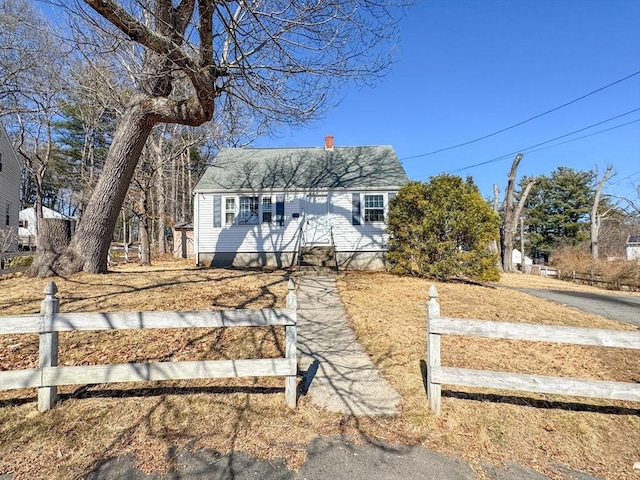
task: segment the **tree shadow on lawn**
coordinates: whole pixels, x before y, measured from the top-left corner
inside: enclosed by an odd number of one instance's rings
[[[443,387],[441,393],[442,397],[473,401],[478,402],[485,402],[509,404],[549,410],[563,410],[579,412],[586,412],[599,413],[613,415],[627,415],[640,416],[640,408],[633,408],[608,405],[598,405],[566,401],[561,401],[537,399],[518,395],[503,395],[490,393],[468,392],[446,389]],[[427,395],[426,368],[426,362],[420,359],[420,365],[425,395]]]
[[[113,297],[139,294],[157,289],[178,286],[187,284],[190,285],[222,282],[228,280],[234,280],[249,277],[260,276],[255,272],[248,272],[243,275],[228,275],[216,278],[195,274],[200,279],[194,279],[193,274],[187,273],[190,277],[182,280],[176,278],[165,281],[161,280],[151,285],[141,286],[133,286],[126,284],[109,283],[108,286],[119,287],[125,290],[116,292],[106,293],[101,293],[91,296],[65,297],[64,300],[65,305],[72,305],[77,302],[91,299],[98,301],[103,301]],[[233,306],[234,309],[242,309],[254,302],[266,297],[270,298],[270,306],[275,306],[277,301],[277,297],[269,288],[287,281],[288,277],[283,274],[282,277],[275,280],[260,287],[262,295],[250,297]],[[84,282],[72,278],[60,277],[69,282],[85,285],[91,285],[91,282]],[[219,305],[219,300],[225,297],[222,295],[216,295],[212,297],[212,305]]]
[[[58,393],[58,403],[74,399],[121,398],[141,398],[160,397],[169,395],[174,396],[187,396],[197,394],[235,394],[233,393],[267,395],[284,393],[284,387],[237,386],[186,386],[182,387],[170,386],[160,386],[137,388],[93,388],[97,385],[83,385],[71,393]],[[0,408],[23,405],[30,403],[37,403],[37,395],[25,397],[0,400]]]

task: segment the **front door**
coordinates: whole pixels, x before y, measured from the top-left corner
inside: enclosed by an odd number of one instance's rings
[[[328,212],[328,202],[327,195],[308,195],[306,198],[306,216],[304,238],[306,245],[326,245],[330,244],[330,224]]]

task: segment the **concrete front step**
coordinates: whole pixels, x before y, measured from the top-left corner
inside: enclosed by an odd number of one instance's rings
[[[301,274],[331,276],[335,275],[337,272],[335,266],[331,267],[327,266],[301,265],[300,265],[297,271]]]
[[[300,250],[300,271],[320,273],[330,273],[336,271],[336,257],[334,247],[315,246],[313,247],[302,247]]]

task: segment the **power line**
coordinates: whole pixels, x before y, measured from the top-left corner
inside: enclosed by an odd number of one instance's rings
[[[620,179],[616,182],[609,185],[609,187],[611,187],[617,185],[630,178],[636,175],[640,174],[640,170],[637,171],[632,173],[621,179]],[[639,121],[640,121],[640,120],[636,120]]]
[[[609,84],[559,106],[547,111],[515,124],[492,133],[472,140],[455,145],[422,154],[406,157],[400,160],[403,161],[432,155],[471,144],[491,137],[517,127],[548,114],[570,105],[599,92],[640,74],[640,70],[625,77],[615,81]]]
[[[488,160],[463,167],[446,172],[447,173],[457,173],[469,169],[495,162],[508,158],[520,152],[525,152],[532,149],[578,133],[594,127],[638,111],[640,110],[640,107],[632,110],[577,130],[534,145],[529,146],[501,156]],[[636,120],[620,125],[584,136],[586,137],[618,128],[640,121],[640,120]]]
[[[562,142],[542,148],[534,150],[529,151],[528,153],[532,153],[540,151],[576,141],[582,139],[589,137],[612,130],[626,126],[630,124],[640,122],[640,119],[636,120],[630,121],[629,122],[595,132]]]

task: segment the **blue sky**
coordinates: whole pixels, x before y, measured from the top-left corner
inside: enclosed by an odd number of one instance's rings
[[[334,135],[337,146],[392,144],[411,179],[421,180],[506,155],[640,108],[640,74],[566,107],[486,140],[432,155],[410,158],[482,137],[552,109],[640,71],[640,0],[429,0],[416,3],[401,22],[401,38],[392,72],[373,87],[345,90],[338,105],[321,121],[308,128],[296,130],[283,129],[277,139],[259,139],[254,146],[321,146],[327,133]],[[549,174],[560,165],[582,170],[597,169],[601,172],[611,163],[616,173],[607,191],[617,195],[633,195],[632,181],[640,185],[640,121],[629,125],[554,147],[524,152],[518,175]],[[472,175],[485,197],[492,195],[492,184],[498,183],[503,194],[514,154],[505,159],[455,173],[462,176]],[[639,111],[543,146],[552,145],[640,119]]]
[[[502,195],[506,186],[507,175],[516,152],[525,150],[518,176],[548,174],[561,165],[580,170],[603,170],[611,163],[616,174],[609,182],[607,193],[638,198],[633,186],[640,183],[640,52],[640,0],[417,0],[402,19],[396,57],[390,73],[373,87],[345,89],[336,100],[338,104],[323,119],[308,127],[294,130],[284,126],[275,138],[259,138],[253,147],[322,146],[326,134],[334,135],[337,146],[372,145],[393,145],[410,178],[420,180],[445,172],[472,176],[486,197],[492,196],[492,183],[498,183]],[[484,140],[431,155],[426,154],[483,137],[565,104],[633,74],[630,78],[559,110]],[[524,149],[631,111],[639,110],[611,121],[531,150]],[[634,121],[634,123],[602,133],[597,132]],[[558,145],[563,142],[596,133],[589,137]],[[39,2],[41,8],[48,11],[47,5]],[[466,168],[487,161],[484,165]],[[490,161],[506,155],[505,159]]]

